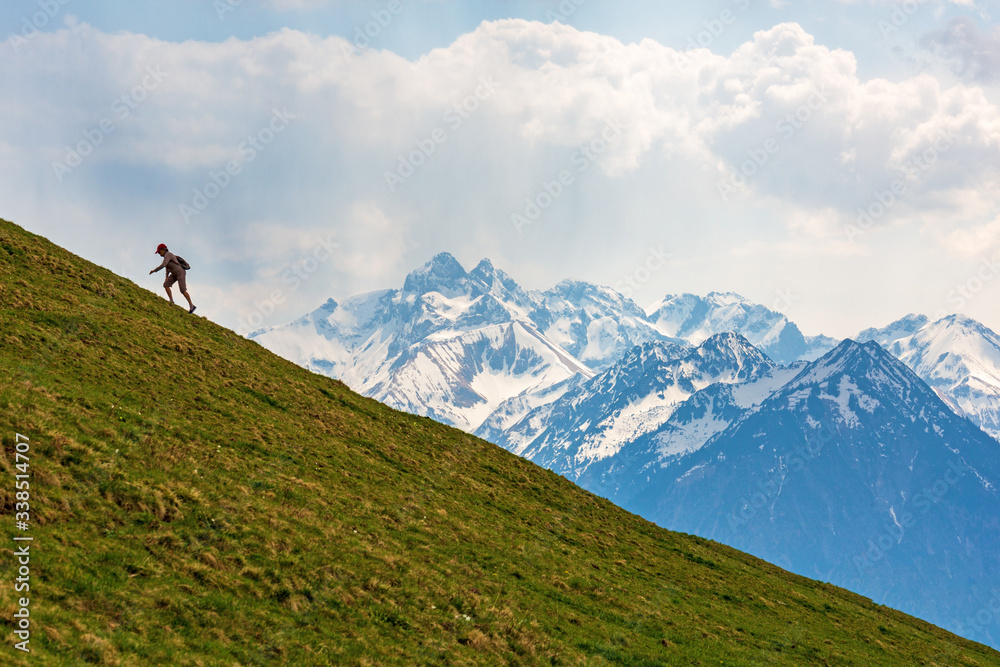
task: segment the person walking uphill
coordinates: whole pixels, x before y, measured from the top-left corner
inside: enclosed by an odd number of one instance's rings
[[[162,264],[156,268],[150,271],[150,275],[162,269],[166,269],[166,278],[163,284],[171,304],[175,303],[174,302],[171,290],[171,286],[176,282],[181,292],[188,302],[190,307],[188,312],[193,314],[196,309],[187,290],[186,279],[186,270],[182,260],[168,250],[167,245],[160,243],[155,252],[163,258]]]

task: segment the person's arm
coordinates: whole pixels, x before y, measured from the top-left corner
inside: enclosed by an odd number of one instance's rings
[[[161,264],[156,268],[150,271],[150,275],[160,270],[165,268],[167,266],[168,260],[167,256],[165,255]]]

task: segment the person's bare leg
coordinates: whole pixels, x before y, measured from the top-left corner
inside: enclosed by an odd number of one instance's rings
[[[186,291],[182,292],[182,294],[186,299],[188,301],[189,305],[190,308],[194,308],[194,305],[188,292]]]
[[[174,302],[172,295],[171,288],[165,286],[165,289],[168,296],[168,298],[171,304],[175,303]]]

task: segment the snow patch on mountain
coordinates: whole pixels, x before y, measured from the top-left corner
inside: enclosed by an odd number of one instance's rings
[[[755,380],[739,384],[733,386],[731,390],[734,404],[743,409],[748,409],[759,404],[777,390],[785,385],[801,372],[801,365],[794,365],[790,367],[774,367],[770,372]]]
[[[675,459],[695,451],[701,447],[716,434],[722,431],[730,425],[731,420],[715,413],[715,405],[711,403],[701,416],[686,422],[682,422],[672,429],[668,430],[661,429],[653,439],[655,445],[658,462],[661,466],[666,466],[671,459]]]
[[[745,382],[714,384],[694,394],[671,415],[655,434],[652,441],[656,451],[650,462],[665,467],[706,445],[713,437],[750,412],[799,373],[802,369],[774,366],[762,374]]]
[[[565,380],[577,373],[589,376],[591,371],[538,334],[517,322],[489,326],[437,340],[430,336],[412,349],[396,364],[388,378],[371,388],[372,395],[381,396],[388,405],[411,412],[432,409],[436,417],[465,430],[473,431],[509,397],[532,392]]]
[[[503,401],[473,433],[479,437],[492,442],[498,441],[515,424],[520,421],[530,412],[552,403],[573,389],[590,376],[580,373],[572,376],[563,381],[519,394]],[[517,454],[531,441],[522,442],[508,439]]]

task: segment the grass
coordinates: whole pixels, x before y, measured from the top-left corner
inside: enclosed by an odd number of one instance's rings
[[[0,567],[0,621],[6,625],[3,664],[70,665],[326,665],[501,664],[562,665],[999,665],[1000,653],[835,587],[805,579],[722,545],[658,528],[551,473],[467,434],[360,397],[338,382],[308,373],[240,337],[9,223],[0,220],[0,467],[5,539]],[[13,590],[14,433],[31,438],[31,656],[15,651],[12,618],[20,594]]]

